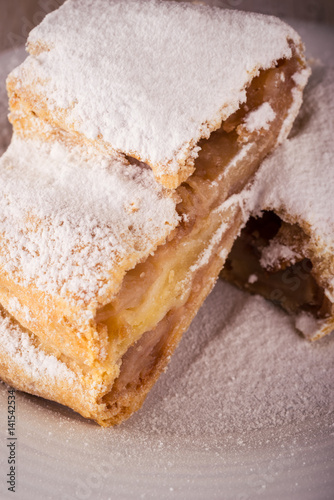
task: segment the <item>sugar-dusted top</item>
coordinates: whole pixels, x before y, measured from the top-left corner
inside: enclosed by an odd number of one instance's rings
[[[299,45],[300,39],[294,30],[276,18],[188,3],[153,0],[68,0],[63,6],[46,17],[42,23],[29,34],[28,48],[33,55],[13,74],[24,85],[31,85],[46,102],[51,111],[61,108],[67,110],[67,124],[92,140],[100,137],[113,148],[146,162],[153,167],[157,177],[178,175],[182,169],[189,169],[198,153],[197,143],[201,137],[206,137],[245,100],[245,87],[259,69],[271,67],[278,58],[291,57],[290,39]]]
[[[320,243],[330,249],[334,249],[334,103],[334,68],[316,67],[305,90],[303,105],[289,139],[266,160],[258,171],[251,198],[257,210],[265,209],[274,210],[283,215],[290,221],[298,221],[310,235],[319,239]]]
[[[134,165],[124,166],[124,162],[90,155],[88,160],[82,151],[74,149],[69,153],[60,143],[44,144],[34,141],[24,141],[14,137],[10,146],[0,161],[0,233],[2,237],[0,247],[0,269],[16,282],[23,282],[26,286],[33,285],[43,291],[85,304],[105,303],[117,289],[125,272],[135,266],[138,261],[147,257],[159,243],[163,243],[178,221],[174,200],[166,190],[157,184],[150,169]]]

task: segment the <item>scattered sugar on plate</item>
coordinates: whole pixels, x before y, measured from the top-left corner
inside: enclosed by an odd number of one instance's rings
[[[146,447],[151,446],[152,435],[157,434],[160,442],[169,443],[163,438],[166,434],[179,438],[183,447],[184,437],[207,444],[212,437],[223,449],[230,435],[237,433],[242,447],[254,430],[271,429],[276,433],[290,423],[297,429],[308,419],[313,418],[322,425],[326,416],[333,419],[334,407],[333,381],[334,377],[334,337],[330,336],[311,344],[297,334],[289,317],[283,312],[262,298],[250,296],[223,282],[219,281],[197,316],[173,357],[166,376],[162,376],[141,410],[119,428],[105,430],[90,426],[70,410],[42,400],[39,407],[37,402],[28,400],[30,407],[39,410],[39,418],[44,419],[48,405],[52,409],[48,413],[53,428],[57,426],[68,435],[70,442],[82,427],[85,434],[90,436],[95,450],[97,442],[101,450],[105,451],[106,436],[113,442],[117,459],[121,460],[124,454],[124,441],[131,448],[136,440]],[[118,451],[117,442],[123,443]],[[21,420],[28,417],[22,413]],[[55,410],[61,408],[61,414]]]
[[[131,431],[172,435],[182,437],[191,436],[197,439],[202,437],[219,439],[225,435],[236,433],[241,437],[252,431],[271,428],[275,429],[290,424],[300,425],[309,418],[334,417],[334,392],[332,388],[334,379],[334,336],[327,337],[315,343],[311,343],[298,335],[289,316],[284,312],[261,297],[249,295],[220,280],[201,309],[172,359],[166,376],[162,377],[142,408],[126,425]]]

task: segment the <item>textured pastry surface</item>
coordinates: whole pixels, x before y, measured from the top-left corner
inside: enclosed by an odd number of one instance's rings
[[[110,335],[121,343],[121,331],[127,331],[128,340],[123,342],[123,350],[154,324],[191,288],[190,275],[212,234],[217,232],[219,224],[211,222],[211,212],[233,195],[241,192],[257,169],[261,160],[277,143],[279,137],[285,136],[298,109],[307,72],[303,61],[294,55],[290,60],[283,61],[255,77],[247,90],[245,103],[202,146],[194,173],[176,192],[168,191],[155,182],[152,171],[146,165],[126,164],[124,160],[101,155],[91,146],[77,146],[76,141],[60,131],[50,134],[50,140],[41,141],[35,138],[43,121],[31,113],[22,119],[23,140],[16,136],[3,158],[3,234],[0,300],[6,309],[26,327],[38,334],[45,342],[53,331],[52,344],[63,353],[88,365],[108,357],[108,339],[106,324],[99,325],[100,307],[108,306],[107,317],[114,307],[107,305],[114,301],[128,271],[143,263],[157,247],[161,249],[166,240],[175,240],[174,255],[180,260],[173,262],[169,255],[152,266],[160,269],[160,276],[154,271],[131,274],[132,284],[126,293],[132,298],[136,289],[137,299],[122,298],[123,309],[130,309],[120,327],[118,320],[109,326]],[[141,297],[146,282],[156,293],[144,294],[152,300],[151,306]],[[145,307],[140,314],[137,305],[142,303]],[[132,336],[129,331],[129,321],[135,331]],[[303,82],[294,82],[296,73]],[[154,274],[156,283],[147,279]],[[21,108],[14,112],[21,116]]]
[[[155,251],[158,245],[162,245],[178,223],[175,194],[157,184],[150,169],[134,165],[124,166],[124,160],[112,159],[73,147],[71,151],[58,142],[46,143],[34,140],[22,140],[14,135],[11,144],[0,160],[1,217],[0,222],[0,301],[5,308],[26,327],[31,329],[45,342],[63,353],[88,365],[108,357],[108,339],[107,328],[94,322],[96,310],[112,300],[121,286],[125,274]]]
[[[14,136],[10,146],[1,159],[0,177],[1,233],[0,267],[3,272],[16,276],[17,281],[25,286],[35,285],[42,291],[89,307],[93,303],[102,303],[111,299],[119,287],[125,273],[156,249],[157,245],[163,243],[178,222],[173,195],[157,185],[150,170],[132,164],[124,168],[124,161],[112,160],[96,155],[87,157],[86,152],[79,149],[70,152],[59,143],[44,143],[36,141],[24,141]]]
[[[118,151],[148,163],[153,169],[157,179],[169,187],[176,187],[191,174],[198,151],[198,140],[207,137],[245,101],[245,89],[259,70],[273,67],[279,59],[291,57],[293,45],[299,52],[300,40],[294,30],[276,18],[186,3],[164,2],[157,0],[111,0],[70,0],[49,16],[29,34],[28,47],[31,55],[24,64],[12,73],[8,83],[10,92],[23,99],[37,115],[66,130],[80,135],[106,152]]]

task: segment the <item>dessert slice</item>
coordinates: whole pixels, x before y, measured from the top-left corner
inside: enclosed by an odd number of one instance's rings
[[[3,349],[0,377],[16,387],[66,404],[104,426],[121,422],[141,406],[147,393],[166,366],[170,356],[205,298],[213,286],[235,239],[249,214],[243,210],[243,197],[262,159],[277,145],[300,101],[306,70],[303,62],[294,56],[291,60],[279,61],[275,67],[261,72],[247,89],[246,101],[201,147],[194,173],[173,192],[155,182],[151,169],[138,161],[110,158],[93,149],[76,145],[72,137],[54,129],[46,142],[16,136],[0,161],[0,302],[3,307],[2,330],[7,348],[11,332],[18,340],[12,356]],[[41,375],[24,361],[33,352],[32,359],[49,359],[45,364],[58,367],[56,373],[66,373],[66,377]],[[32,129],[37,117],[27,116]],[[301,75],[303,83],[296,82],[296,75]]]
[[[294,316],[297,329],[310,339],[315,340],[334,330],[334,263],[333,259],[334,237],[334,209],[332,192],[334,188],[334,149],[333,145],[334,115],[334,70],[330,68],[316,67],[306,89],[304,103],[290,138],[273,154],[265,160],[258,173],[250,197],[250,205],[254,214],[235,243],[222,273],[224,278],[254,293],[258,293],[279,304]]]
[[[278,20],[168,2],[69,1],[57,13],[50,15],[29,40],[31,55],[8,79],[15,138],[0,162],[0,287],[2,352],[0,377],[16,387],[60,402],[105,426],[121,422],[142,405],[146,395],[167,364],[182,335],[213,286],[234,241],[249,215],[244,209],[244,196],[263,158],[285,138],[298,111],[309,72],[304,61],[301,43],[296,33]],[[169,187],[179,186],[172,192],[156,182],[154,176]],[[240,38],[240,23],[245,34]]]
[[[92,153],[87,158],[82,150],[69,150],[57,142],[46,144],[14,137],[10,146],[0,161],[1,180],[0,301],[2,306],[0,378],[17,388],[61,402],[104,425],[118,423],[126,418],[141,405],[147,393],[165,367],[175,347],[213,285],[243,221],[239,197],[226,198],[224,181],[211,188],[213,182],[204,177],[193,178],[176,192],[167,191],[156,183],[150,169],[137,165],[124,165],[118,160],[108,160]]]
[[[246,110],[247,89],[252,85],[252,81],[272,68],[291,62],[288,75],[280,73],[282,78],[289,78],[304,65],[300,38],[294,30],[276,18],[200,5],[153,0],[68,0],[62,7],[47,16],[40,25],[30,33],[27,46],[30,55],[25,62],[10,75],[8,82],[12,122],[17,133],[26,137],[37,134],[47,140],[53,133],[69,135],[74,143],[91,145],[106,155],[122,154],[145,163],[151,167],[157,180],[169,188],[175,188],[188,178],[197,166],[195,161],[210,136],[226,122],[229,132],[243,117],[235,114],[241,107]],[[271,109],[269,105],[263,106],[244,128],[247,132],[254,131],[258,123],[267,126],[276,113],[285,113],[285,124],[276,142],[282,142],[300,104],[301,93],[296,91],[294,106],[287,108]],[[278,83],[271,80],[269,94]],[[259,92],[264,82],[260,79]]]

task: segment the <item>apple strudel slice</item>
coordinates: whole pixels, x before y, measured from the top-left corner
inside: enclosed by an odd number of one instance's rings
[[[0,162],[0,287],[2,351],[0,376],[15,387],[63,403],[104,426],[121,422],[139,408],[213,285],[234,242],[249,214],[244,209],[244,196],[263,158],[286,138],[300,105],[308,73],[299,36],[279,20],[169,2],[69,0],[58,12],[47,17],[29,41],[31,55],[7,80],[15,138]],[[166,23],[170,28],[168,37],[162,36]],[[240,38],[240,23],[245,33]]]
[[[235,243],[222,273],[224,278],[254,293],[258,293],[279,304],[293,315],[297,329],[308,339],[315,340],[334,330],[334,263],[333,258],[334,238],[333,201],[334,177],[333,173],[334,155],[333,139],[334,121],[334,69],[321,67],[315,67],[305,94],[304,103],[290,138],[264,162],[259,171],[250,195],[250,203],[254,215],[243,230],[240,237]]]
[[[25,137],[38,134],[47,140],[54,130],[71,136],[77,144],[93,146],[106,155],[122,154],[146,163],[152,168],[157,180],[169,188],[177,188],[196,168],[195,162],[203,142],[245,103],[247,89],[258,74],[296,57],[303,66],[303,48],[299,37],[294,30],[276,18],[188,3],[153,0],[68,0],[65,4],[45,18],[41,24],[30,33],[27,45],[30,55],[22,65],[13,72],[8,79],[11,113],[10,118],[15,130]],[[286,124],[277,140],[282,142],[300,104],[300,92],[295,93],[295,105],[286,117]],[[273,111],[266,104],[248,126],[255,127],[256,121],[262,118],[264,125],[272,119]],[[30,128],[32,120],[35,126]]]
[[[141,406],[147,393],[166,366],[173,351],[205,298],[212,288],[226,257],[247,217],[243,209],[243,197],[261,161],[277,145],[277,139],[286,125],[286,118],[302,91],[302,85],[296,82],[295,74],[304,75],[305,69],[297,57],[258,74],[248,89],[246,103],[207,140],[202,142],[194,173],[174,191],[168,190],[156,182],[150,168],[139,162],[107,157],[93,149],[75,145],[67,134],[53,132],[47,141],[16,136],[0,161],[1,192],[0,247],[0,302],[3,308],[1,325],[4,345],[0,370],[0,376],[15,387],[65,404],[102,425],[118,424]],[[33,360],[46,360],[42,370],[25,365],[31,354]],[[47,371],[50,364],[66,376],[54,376]],[[8,343],[11,334],[16,339],[12,351]],[[262,108],[270,106],[270,118]],[[33,129],[36,117],[29,117]],[[253,129],[248,125],[255,120],[257,124]]]

